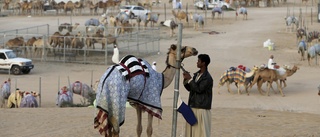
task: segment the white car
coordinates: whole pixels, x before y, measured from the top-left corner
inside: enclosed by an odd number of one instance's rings
[[[230,4],[229,4],[226,2],[222,0],[212,0],[211,4],[209,1],[208,3],[208,7],[206,8],[210,9],[214,8],[216,6],[220,7],[224,10],[228,9],[230,8]],[[198,8],[199,9],[205,9],[205,2],[203,2],[207,0],[198,0],[200,1],[196,1],[194,4],[194,6]]]
[[[128,15],[129,15],[130,18],[132,18],[142,15],[146,15],[146,13],[150,13],[150,11],[146,9],[143,8],[145,7],[133,5],[124,5],[126,6],[121,6],[120,8],[120,12],[124,12]]]
[[[18,75],[22,73],[24,74],[28,74],[34,67],[33,63],[32,65],[32,60],[30,59],[23,58],[17,57],[13,50],[9,49],[0,49],[0,70],[11,70],[11,73],[15,75]]]

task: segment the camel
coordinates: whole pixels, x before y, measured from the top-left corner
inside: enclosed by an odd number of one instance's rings
[[[86,5],[89,9],[90,11],[90,15],[96,15],[97,13],[97,11],[98,5],[93,4],[93,2],[91,1],[86,1]]]
[[[32,50],[33,44],[37,39],[36,37],[32,37],[29,39],[28,40],[26,43],[26,49],[28,54],[30,54],[31,50],[30,52],[31,48]]]
[[[74,93],[75,94],[79,95],[89,100],[92,100],[92,103],[95,98],[95,96],[93,99],[93,95],[95,95],[95,93],[91,87],[87,84],[79,81],[76,81],[70,85],[70,91]]]
[[[150,26],[153,27],[154,27],[154,24],[157,23],[160,15],[159,13],[151,12],[152,13],[147,13],[148,18],[147,16],[148,19],[146,19],[150,22]]]
[[[54,47],[60,46],[59,43],[59,38],[64,36],[62,35],[64,34],[62,34],[59,32],[55,32],[51,37],[50,35],[50,39],[49,42],[50,40],[50,45]]]
[[[20,91],[18,88],[13,94],[12,92],[8,98],[8,100],[7,107],[10,108],[19,108],[21,103],[22,98],[24,97],[24,93],[25,93],[24,91]]]
[[[7,101],[11,93],[11,81],[9,77],[7,81],[3,81],[5,82],[1,85],[0,94],[0,107],[3,108],[5,107],[6,101],[6,99]]]
[[[178,26],[173,19],[172,17],[171,20],[170,25],[171,33],[171,37],[173,37],[174,33],[175,35],[174,30],[177,26],[178,28]]]
[[[71,42],[71,48],[75,50],[76,50],[76,51],[79,56],[79,49],[83,49],[81,48],[85,47],[85,42],[83,37],[82,34],[81,35],[79,31],[78,34],[78,35],[73,38]]]
[[[11,49],[13,48],[22,47],[20,46],[25,46],[26,42],[25,44],[24,39],[22,36],[18,36],[18,37],[11,39],[6,42],[5,46]]]
[[[286,78],[292,76],[295,72],[296,74],[296,71],[300,68],[295,65],[291,68],[290,68],[287,66],[286,66],[282,69],[286,70],[284,71],[280,68],[281,69],[277,69],[277,74],[279,75],[277,75],[280,81],[280,86],[282,89],[286,87],[287,85],[285,81],[286,81]],[[284,86],[282,88],[282,84],[283,82]]]
[[[308,45],[313,45],[312,42],[312,41],[316,40],[318,42],[320,38],[320,32],[318,31],[310,31],[308,34],[308,36],[306,40],[308,43]]]
[[[222,20],[222,16],[223,12],[221,7],[215,6],[212,10],[212,22],[215,17],[215,13],[218,13],[218,19],[220,17]]]
[[[305,41],[303,40],[299,42],[298,47],[298,53],[301,54],[301,59],[299,60],[303,61],[304,59],[305,53],[307,46]]]
[[[59,40],[60,48],[71,48],[71,43],[73,38],[73,34],[72,36],[68,31],[67,33],[62,36],[64,37],[59,37]]]
[[[293,30],[295,25],[296,29],[297,30],[299,26],[299,21],[298,17],[292,16],[287,16],[289,17],[285,17],[286,24],[287,28],[286,26],[286,31],[288,31],[288,29],[292,30]],[[291,29],[290,28],[291,26]]]
[[[247,20],[248,12],[246,8],[242,7],[241,8],[240,7],[238,11],[236,11],[236,16],[237,18],[238,14],[242,14],[243,16],[243,20]]]
[[[43,56],[47,55],[48,49],[52,51],[53,51],[53,48],[48,41],[49,40],[45,40],[42,38],[37,39],[35,42],[34,41],[32,48],[33,54],[36,58],[39,55],[41,55],[41,57],[45,57]]]
[[[80,15],[82,15],[82,11],[84,8],[84,0],[81,0],[74,3],[74,10],[77,10],[78,11]]]
[[[143,22],[144,24],[144,28],[146,28],[148,23],[149,23],[148,16],[149,15],[138,15],[136,19],[136,21],[138,25],[138,29],[140,30],[140,23]]]
[[[308,49],[307,53],[307,57],[309,66],[312,64],[310,63],[312,59],[316,57],[318,54],[320,57],[320,45],[318,44],[316,44],[312,46]],[[318,63],[316,62],[316,64],[320,64]]]
[[[194,13],[194,15],[191,11],[189,14],[191,20],[193,20],[194,24],[194,30],[198,31],[198,29],[201,25],[203,31],[204,24],[204,20],[203,16],[198,13]]]
[[[302,28],[298,28],[296,34],[297,37],[297,41],[301,41],[304,35],[306,38],[306,30]]]
[[[33,7],[33,2],[29,1],[31,2],[25,1],[23,3],[22,1],[21,10],[22,8],[22,13],[29,14],[30,16],[31,12],[31,11]]]
[[[176,20],[178,18],[181,24],[181,20],[186,19],[186,22],[188,22],[188,16],[186,12],[179,10],[177,10],[177,11],[173,9],[172,12],[172,13]]]
[[[169,27],[171,31],[170,36],[170,37],[174,37],[172,36],[176,33],[174,32],[175,28],[179,27],[177,26],[179,25],[175,23],[174,18],[170,18],[172,19],[160,22],[160,24],[164,26]]]
[[[42,15],[42,13],[44,9],[44,1],[40,0],[35,0],[34,2],[33,0],[32,10],[33,8],[35,15],[37,13],[41,15]]]
[[[59,107],[69,107],[73,105],[73,93],[65,86],[61,88],[58,92],[56,100],[56,105]]]
[[[124,12],[119,12],[115,17],[117,25],[124,23],[127,23],[125,22],[129,21],[130,17]]]
[[[77,29],[80,24],[79,23],[75,23],[74,25],[67,23],[62,23],[64,24],[60,24],[60,26],[58,28],[59,32],[61,32],[65,29],[69,31],[67,32],[72,32],[72,31]]]
[[[36,108],[38,107],[38,103],[36,98],[39,96],[40,96],[37,92],[33,91],[29,92],[25,92],[25,94],[23,98],[22,98],[20,102],[21,102],[20,105],[21,108]]]
[[[121,27],[119,34],[125,34],[126,32],[130,34],[132,33],[135,25],[134,23],[133,25],[128,22],[130,21],[125,22],[127,23],[123,23],[122,22]]]
[[[176,64],[177,60],[177,46],[172,43],[167,54],[166,64],[167,66],[164,71],[160,73],[152,69],[151,65],[146,60],[137,58],[131,55],[127,55],[121,59],[119,64],[113,65],[109,67],[100,79],[97,90],[96,103],[98,113],[94,120],[94,128],[98,129],[101,135],[109,136],[108,135],[117,137],[119,136],[120,128],[124,121],[126,105],[127,99],[136,110],[138,123],[137,126],[137,136],[140,137],[142,132],[142,127],[141,123],[142,113],[144,111],[148,112],[147,136],[152,137],[152,121],[154,116],[160,119],[162,115],[161,102],[161,93],[163,89],[168,87],[173,80],[177,68]],[[183,46],[181,50],[181,61],[185,58],[197,55],[199,53],[195,48],[187,46]],[[131,68],[127,68],[129,64]]]
[[[227,84],[228,92],[232,94],[234,94],[233,93],[230,88],[230,84],[234,82],[235,82],[238,90],[238,94],[240,95],[242,93],[240,89],[242,85],[245,89],[248,96],[249,95],[249,91],[248,90],[249,86],[251,83],[254,77],[255,72],[257,69],[255,66],[251,71],[246,73],[246,72],[239,68],[236,68],[232,67],[222,74],[219,81],[219,83],[218,89],[225,84],[225,83]],[[218,90],[218,95],[219,93],[220,95],[220,91]]]
[[[287,86],[285,82],[286,78],[293,75],[299,68],[296,66],[295,65],[292,69],[284,68],[280,68],[275,70],[264,68],[266,69],[260,69],[257,71],[256,71],[254,79],[250,87],[251,88],[258,81],[257,86],[260,93],[263,94],[262,85],[265,82],[267,82],[268,90],[266,94],[268,97],[269,95],[270,88],[272,88],[272,83],[276,81],[277,87],[279,91],[283,97],[285,96],[283,93],[282,89],[286,87]],[[283,88],[281,82],[285,83]],[[280,84],[279,82],[280,80]]]
[[[109,34],[106,36],[102,35],[98,30],[96,33],[97,34],[92,35],[92,40],[93,44],[94,44],[97,43],[101,43],[102,45],[102,49],[105,49],[105,45],[108,44],[118,45],[117,41],[117,37],[113,36],[114,35]],[[94,49],[94,45],[93,46],[93,50]]]
[[[104,32],[104,26],[101,24],[100,23],[99,19],[91,18],[90,19],[86,21],[84,25],[86,26],[86,33],[90,32],[91,29],[90,26],[94,26],[95,30],[94,29],[95,32],[102,29]]]
[[[72,15],[76,15],[74,13],[75,5],[72,1],[68,1],[64,6],[64,11],[67,16],[67,12],[70,11]]]
[[[56,11],[57,16],[59,14],[62,9],[63,11],[66,3],[62,1],[58,3],[57,3],[53,0],[51,2],[51,3],[53,7]]]
[[[107,8],[111,8],[112,10],[116,8],[115,7],[120,5],[122,1],[121,0],[117,1],[109,0],[105,2],[101,1],[100,1],[97,3],[96,4],[98,8],[102,8],[103,9],[102,13],[106,13],[107,12]]]

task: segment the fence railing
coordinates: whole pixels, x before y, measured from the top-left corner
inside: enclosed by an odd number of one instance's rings
[[[87,63],[100,64],[110,64],[113,53],[114,43],[109,43],[109,36],[95,37],[94,35],[86,33],[81,28],[78,32],[73,32],[68,36],[64,36],[65,32],[58,36],[49,34],[50,26],[48,25],[41,25],[32,27],[5,31],[0,32],[0,48],[9,48],[14,50],[18,56],[29,58],[40,61],[70,62],[89,64]],[[159,52],[160,48],[160,28],[134,28],[133,32],[121,34],[111,35],[111,38],[116,38],[116,44],[120,52],[120,58],[128,54],[135,55],[141,57],[147,56]],[[27,45],[28,41],[32,39],[33,38],[38,40],[38,44]],[[116,30],[120,28],[108,28],[105,34],[112,32],[111,29]],[[88,41],[94,42],[94,48],[88,44]],[[18,42],[21,37],[23,42]],[[55,37],[59,41],[54,41]],[[8,41],[13,41],[10,45]],[[79,31],[80,36],[76,35]]]

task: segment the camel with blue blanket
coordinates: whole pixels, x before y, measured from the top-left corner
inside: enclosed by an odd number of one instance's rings
[[[176,65],[177,61],[177,53],[180,57],[181,62],[185,58],[197,55],[198,51],[194,47],[184,46],[181,49],[181,53],[178,52],[176,45],[172,44],[169,49],[169,52],[167,53],[166,66],[165,70],[161,73],[155,71],[147,61],[131,55],[128,55],[122,58],[119,63],[109,67],[100,79],[96,93],[96,102],[97,112],[94,121],[94,128],[99,130],[101,135],[118,137],[120,132],[120,126],[124,125],[125,117],[126,103],[127,101],[136,109],[138,122],[137,127],[137,136],[141,137],[142,129],[141,120],[143,111],[148,112],[147,136],[152,137],[152,120],[154,116],[162,120],[161,94],[163,89],[169,86],[175,76],[176,70],[180,68]]]
[[[312,59],[316,57],[316,56],[320,56],[320,45],[318,44],[316,44],[312,46],[308,49],[307,55],[308,63],[310,65],[312,64],[310,63]],[[318,64],[317,62],[316,64]]]
[[[236,82],[235,83],[237,87],[239,96],[241,93],[241,89],[240,91],[241,86],[245,87],[245,89],[248,95],[249,95],[248,88],[252,81],[256,70],[257,70],[257,68],[253,68],[250,72],[247,72],[247,73],[240,68],[232,67],[230,67],[227,71],[222,74],[220,78],[219,83],[218,89],[225,84],[225,83],[227,84],[228,92],[232,94],[234,94],[233,93],[230,88],[230,84],[234,82]],[[220,91],[218,90],[218,95],[219,93],[220,95]]]
[[[298,53],[301,54],[301,60],[300,58],[301,61],[304,60],[305,53],[307,46],[305,41],[303,40],[299,42],[298,47]]]

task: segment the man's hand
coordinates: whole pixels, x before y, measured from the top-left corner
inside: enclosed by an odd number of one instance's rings
[[[191,77],[190,73],[184,72],[183,75],[184,79],[187,80],[191,79]]]

